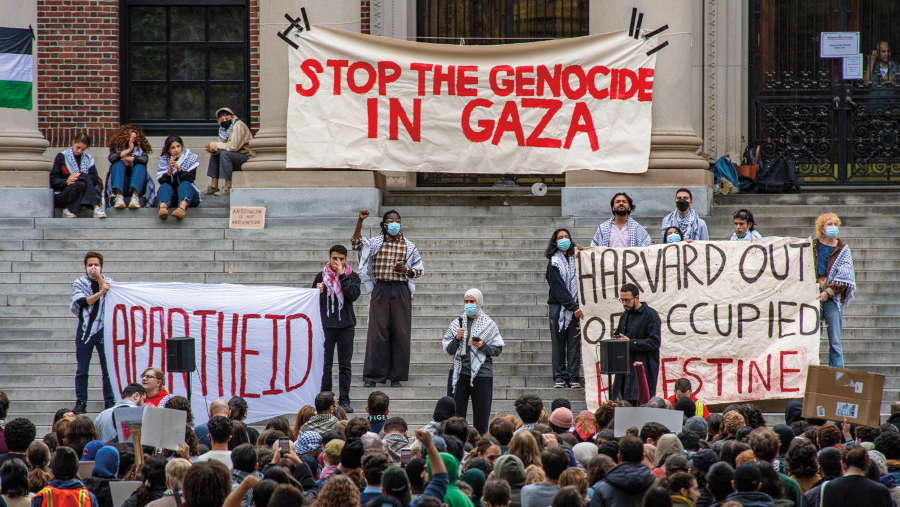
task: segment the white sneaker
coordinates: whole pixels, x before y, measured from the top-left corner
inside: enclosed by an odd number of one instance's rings
[[[122,196],[117,194],[114,198],[114,206],[112,206],[116,209],[124,209],[126,206],[124,199]]]
[[[102,208],[95,208],[93,211],[93,217],[95,218],[104,219],[102,218],[107,218],[107,214],[103,210]]]
[[[77,218],[77,214],[72,213],[67,209],[63,209],[62,213],[62,217],[65,218]]]
[[[140,207],[140,198],[136,196],[132,196],[128,207],[131,209],[139,209]]]

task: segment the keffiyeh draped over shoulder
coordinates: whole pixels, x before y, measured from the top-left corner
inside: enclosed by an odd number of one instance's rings
[[[699,239],[697,236],[700,226],[699,217],[694,209],[690,208],[687,214],[683,218],[678,210],[673,211],[662,220],[661,229],[661,235],[663,243],[666,240],[665,233],[669,227],[677,227],[682,233],[685,239]]]
[[[375,279],[373,267],[371,260],[380,250],[384,243],[384,236],[380,235],[372,238],[360,237],[361,249],[357,251],[358,272],[363,283],[364,283],[369,294],[374,290]],[[420,254],[416,246],[404,236],[407,254],[406,263],[407,267],[417,270],[420,273],[424,273],[424,265]],[[407,277],[407,283],[410,289],[411,296],[414,296],[415,290],[415,285],[413,278]]]
[[[181,168],[181,170],[187,172],[194,171],[199,165],[199,161],[198,156],[188,149],[185,149],[177,160],[177,162]],[[157,166],[157,179],[158,181],[168,172],[170,156],[168,155],[164,155],[159,158]]]
[[[63,152],[66,164],[66,168],[70,174],[81,173],[88,174],[90,167],[94,165],[94,158],[88,153],[86,151],[81,153],[81,163],[79,165],[75,156],[73,148],[71,147]]]
[[[453,357],[453,374],[452,381],[454,394],[456,390],[456,386],[462,367],[462,356],[466,349],[462,344],[467,343],[472,336],[479,336],[485,345],[503,347],[504,343],[496,324],[483,310],[479,309],[475,316],[475,320],[471,328],[471,334],[466,331],[456,352]],[[479,349],[472,347],[468,350],[471,354],[469,358],[471,371],[470,382],[471,386],[479,370],[488,357]],[[453,319],[442,340],[443,350],[447,353],[449,345],[456,339],[457,330],[460,326],[460,319]],[[460,318],[465,323],[469,316],[462,314]]]
[[[574,256],[567,256],[562,252],[557,250],[555,254],[551,257],[550,262],[559,272],[571,296],[577,301],[578,296],[577,291],[577,280]],[[564,307],[561,307],[559,316],[558,327],[560,331],[564,330],[570,324],[574,312],[568,310]]]
[[[651,238],[645,229],[635,220],[628,216],[627,224],[629,239],[629,247],[646,247],[651,245]],[[609,247],[610,230],[613,225],[614,218],[608,220],[600,224],[593,238],[590,246],[594,247],[598,246]]]
[[[219,130],[218,134],[220,139],[224,142],[227,142],[229,136],[230,136],[231,132],[238,120],[238,116],[234,116],[230,125],[227,130],[219,126]]]
[[[855,281],[855,271],[851,252],[849,246],[845,245],[838,254],[828,274],[827,280],[827,284],[838,284],[846,287],[846,291],[842,294],[841,301],[842,304],[847,304],[853,299],[856,286]]]

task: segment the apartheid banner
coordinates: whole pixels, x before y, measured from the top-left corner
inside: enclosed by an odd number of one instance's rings
[[[234,394],[243,397],[249,404],[248,423],[281,415],[302,405],[313,405],[320,388],[323,369],[324,338],[319,311],[319,292],[313,289],[225,284],[151,283],[124,283],[114,282],[107,294],[104,317],[106,362],[114,391],[119,397],[126,384],[141,381],[140,377],[145,368],[153,366],[167,372],[165,388],[172,394],[187,396],[188,373],[168,373],[166,367],[166,338],[191,336],[195,338],[196,371],[190,377],[194,422],[203,423],[208,417],[208,404],[216,398],[230,399]]]
[[[658,312],[661,322],[660,368],[655,396],[668,397],[674,393],[673,382],[682,377],[689,379],[698,398],[706,404],[803,397],[806,383],[806,366],[819,364],[819,305],[813,255],[810,238],[764,238],[753,242],[725,241],[679,243],[641,248],[590,248],[577,252],[579,302],[584,314],[582,321],[582,350],[587,405],[592,410],[608,399],[607,376],[600,374],[599,340],[611,337],[624,310],[619,298],[619,288],[627,282],[638,286],[641,301]]]
[[[552,41],[488,46],[431,44],[395,40],[316,26],[294,39],[300,48],[289,50],[289,96],[287,116],[287,168],[344,168],[419,172],[553,174],[575,169],[590,169],[626,173],[645,173],[650,151],[651,112],[656,54],[645,54],[656,45],[655,38],[635,40],[623,32]]]

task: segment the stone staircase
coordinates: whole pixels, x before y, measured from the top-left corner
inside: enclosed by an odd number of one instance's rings
[[[105,273],[120,281],[171,281],[205,283],[271,284],[308,287],[324,263],[331,244],[347,244],[357,218],[267,218],[265,230],[231,230],[227,228],[227,198],[209,198],[198,208],[190,209],[188,219],[160,221],[153,210],[109,210],[109,219],[0,219],[0,387],[11,399],[10,417],[27,416],[46,432],[56,409],[73,406],[74,330],[77,320],[68,311],[71,282],[83,273],[82,256],[88,250],[100,250],[105,256]],[[567,226],[578,244],[588,244],[600,220],[607,218],[606,203],[599,203],[596,217],[561,217],[558,190],[538,199],[521,190],[465,189],[412,189],[391,191],[380,210],[397,209],[404,218],[404,231],[422,251],[427,274],[418,281],[413,310],[411,379],[400,389],[377,386],[392,397],[391,414],[405,417],[413,427],[429,422],[435,401],[445,393],[450,358],[441,351],[440,339],[450,320],[460,313],[464,291],[474,286],[484,291],[486,311],[496,320],[507,343],[502,355],[495,359],[493,414],[513,412],[512,401],[524,392],[537,392],[548,405],[555,397],[568,397],[576,412],[584,408],[582,390],[552,389],[543,251],[554,228]],[[848,195],[718,196],[708,223],[711,237],[725,239],[732,233],[731,214],[739,207],[751,208],[764,235],[805,236],[812,233],[815,215],[832,210],[843,218],[842,234],[853,248],[860,290],[844,316],[844,348],[846,365],[887,375],[884,413],[897,393],[900,368],[890,347],[894,329],[900,322],[900,297],[896,230],[900,224],[896,193]],[[352,404],[363,416],[368,389],[362,387],[368,297],[364,294],[356,304],[359,319],[353,363]],[[97,359],[91,369],[89,413],[94,414],[103,408]],[[637,217],[657,242],[661,217]],[[367,236],[378,232],[374,210],[363,231]],[[291,420],[299,407],[285,407]],[[827,363],[827,344],[820,350]]]

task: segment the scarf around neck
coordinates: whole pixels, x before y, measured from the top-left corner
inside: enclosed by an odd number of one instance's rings
[[[188,149],[185,149],[177,160],[182,172],[189,172],[195,170],[199,165],[199,161],[198,156]],[[157,168],[157,180],[168,172],[170,156],[167,154],[159,158]]]
[[[234,116],[232,121],[227,130],[220,126],[219,127],[219,138],[223,140],[223,142],[227,141],[235,125],[239,120],[237,116]]]
[[[465,353],[467,345],[472,336],[479,336],[485,345],[503,347],[504,343],[495,322],[480,308],[474,318],[470,334],[467,328],[453,357],[453,369],[452,382],[454,395],[462,366],[462,358]],[[488,357],[479,349],[472,347],[469,359],[471,372],[470,379],[470,386],[472,386],[479,370]],[[460,320],[465,323],[468,316],[464,314],[458,319],[453,319],[442,340],[444,352],[455,339]]]
[[[87,174],[89,172],[89,168],[94,165],[94,160],[90,154],[85,151],[81,155],[80,166],[75,155],[72,146],[63,152],[66,163],[66,168],[70,175],[76,173],[83,173]]]
[[[568,257],[562,251],[557,250],[555,254],[550,258],[551,265],[557,268],[571,296],[577,300],[577,280],[574,257]],[[567,328],[572,320],[573,312],[561,306],[558,324],[558,330],[562,331]]]
[[[326,315],[330,315],[333,310],[333,298],[336,298],[338,303],[338,318],[340,321],[340,312],[343,308],[344,304],[344,296],[340,280],[339,275],[332,270],[329,263],[326,263],[322,272],[323,277],[323,281],[327,290],[327,296]],[[343,269],[343,275],[348,276],[352,273],[351,267],[345,263]]]
[[[683,235],[683,239],[696,239],[695,235],[699,232],[699,218],[695,210],[691,207],[686,215],[682,217],[678,210],[673,211],[664,219],[661,233],[663,242],[665,242],[665,230],[670,227],[674,226],[679,228]]]
[[[651,239],[647,232],[637,221],[628,216],[626,228],[628,229],[629,247],[645,247],[651,245]],[[609,247],[609,242],[611,227],[614,227],[614,218],[611,218],[600,224],[591,242],[591,247],[600,246],[605,247]]]

